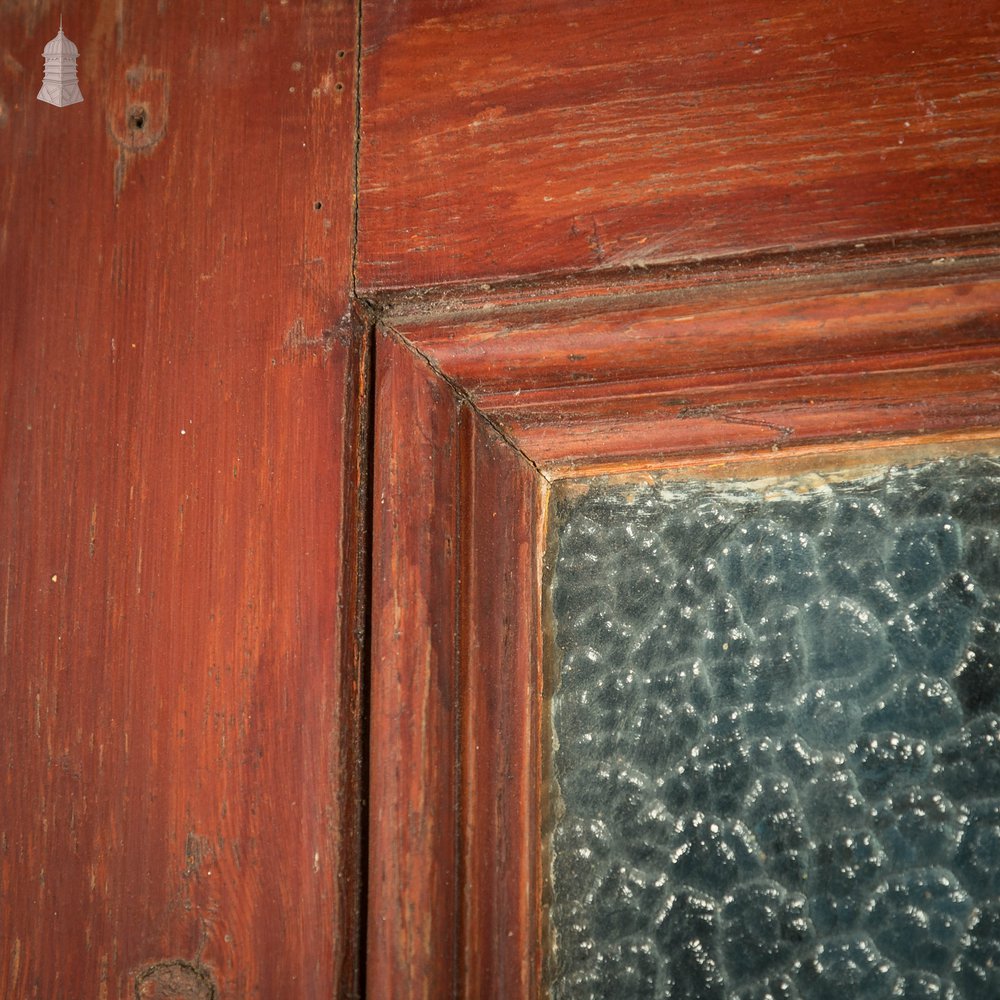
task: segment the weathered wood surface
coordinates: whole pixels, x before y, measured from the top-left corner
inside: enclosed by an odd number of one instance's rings
[[[1000,425],[996,242],[1000,178],[997,19],[989,3],[664,5],[653,0],[366,4],[358,281],[364,294],[397,301],[380,348],[376,449],[367,995],[532,997],[544,959],[540,570],[547,478],[648,469],[691,459],[849,450],[868,443],[994,434]],[[129,6],[105,0],[65,24],[80,49],[84,104],[61,110],[37,103],[42,48],[58,24],[53,4],[11,0],[0,11],[0,698],[4,775],[0,797],[0,992],[13,997],[350,996],[360,992],[363,609],[367,353],[349,313],[355,11],[344,2]]]
[[[953,282],[962,273],[972,280],[997,274],[1000,263],[1000,234],[984,228],[975,232],[920,235],[873,240],[860,245],[844,244],[795,251],[781,250],[677,262],[652,268],[576,272],[538,276],[529,281],[513,279],[364,292],[384,321],[460,314],[508,311],[513,315],[544,308],[546,314],[578,312],[582,314],[617,303],[620,311],[643,307],[649,301],[697,295],[724,303],[757,301],[761,296],[795,298],[810,294],[817,284],[849,286],[857,291],[881,287],[898,288],[927,283],[928,266]]]
[[[458,982],[460,889],[458,833],[458,662],[460,493],[459,412],[448,386],[401,344],[381,336],[376,341],[375,445],[373,466],[372,649],[370,712],[370,778],[367,978],[368,996],[388,999],[455,997]]]
[[[376,424],[379,428],[374,459],[369,919],[367,985],[371,997],[533,997],[539,988],[542,954],[538,947],[542,883],[540,855],[541,739],[541,560],[545,483],[430,367],[391,335],[378,337],[376,352]]]
[[[982,272],[941,264],[912,269],[888,288],[885,275],[715,288],[641,302],[593,302],[588,308],[504,311],[460,318],[398,318],[396,328],[549,477],[655,468],[691,457],[862,443],[867,439],[988,431],[1000,425],[1000,282],[989,274],[993,262],[986,260]]]
[[[371,292],[466,281],[488,281],[585,270],[625,269],[778,247],[805,248],[996,226],[1000,218],[1000,79],[997,69],[1000,29],[995,0],[914,0],[890,3],[755,0],[710,6],[645,0],[490,0],[458,6],[448,0],[366,5],[364,20],[359,285]]]
[[[543,697],[542,562],[546,542],[547,484],[471,407],[463,407],[464,452],[462,489],[460,670],[463,884],[463,945],[460,997],[539,997],[545,954],[536,944],[544,938],[542,835],[549,788],[542,778],[546,708]]]
[[[749,283],[637,300],[493,310],[486,305],[460,316],[398,313],[379,340],[377,424],[373,694],[372,699],[372,854],[368,966],[373,995],[534,997],[544,990],[547,955],[545,840],[551,821],[548,802],[543,554],[550,483],[605,473],[646,474],[652,470],[711,465],[720,476],[744,461],[769,473],[872,460],[880,448],[972,447],[1000,438],[1000,288],[988,260],[913,267],[900,273]]]
[[[349,3],[91,4],[64,8],[66,33],[79,47],[83,104],[60,109],[38,102],[43,46],[57,31],[60,10],[54,3],[12,0],[0,6],[0,757],[0,995],[11,998],[206,997],[211,980],[224,998],[352,996],[358,992],[359,887],[358,606],[359,405],[364,352],[351,333],[349,301],[355,14]]]
[[[364,7],[357,287],[381,309],[376,412],[368,985],[372,997],[535,996],[547,957],[544,865],[546,748],[540,567],[549,480],[744,460],[796,461],[883,445],[997,437],[1000,425],[1000,304],[995,237],[1000,216],[1000,85],[994,5],[946,3],[688,5],[572,0],[413,1]]]

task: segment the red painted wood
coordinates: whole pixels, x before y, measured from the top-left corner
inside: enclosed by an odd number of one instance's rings
[[[398,330],[550,477],[664,466],[685,457],[765,448],[788,449],[863,438],[982,430],[1000,425],[1000,282],[941,265],[914,269],[897,287],[860,286],[837,278],[721,289],[635,302],[618,300],[578,311],[535,309],[455,319],[395,319]]]
[[[43,47],[59,26],[56,6],[15,0],[0,10],[0,694],[0,927],[0,993],[12,998],[174,996],[170,984],[200,997],[209,976],[221,997],[352,996],[359,992],[359,644],[359,464],[356,446],[364,358],[349,317],[354,11],[348,4],[77,5],[64,11],[66,33],[79,47],[83,104],[60,109],[37,102]],[[145,107],[143,128],[129,127],[129,109]]]
[[[545,729],[541,570],[549,480],[755,456],[821,455],[889,442],[987,437],[1000,429],[996,233],[999,183],[996,19],[987,2],[689,7],[651,3],[417,0],[366,6],[358,286],[389,308],[379,352],[374,506],[367,995],[534,997],[545,965]],[[0,15],[0,575],[0,724],[5,734],[0,809],[0,982],[9,997],[352,996],[360,992],[362,750],[368,348],[350,316],[355,10],[343,3],[219,4],[194,11],[106,4],[65,25],[80,47],[84,104],[59,110],[34,101],[55,16],[45,4],[11,0]]]
[[[882,274],[865,281],[839,278],[783,283],[768,281],[736,287],[725,286],[642,299],[629,296],[567,308],[488,312],[444,322],[438,317],[396,320],[421,351],[428,353],[447,376],[460,383],[484,406],[516,401],[528,406],[580,392],[602,392],[608,384],[707,385],[724,378],[745,379],[745,372],[767,367],[791,374],[807,374],[818,361],[839,371],[863,370],[878,360],[897,358],[896,364],[915,365],[919,354],[934,355],[943,350],[974,352],[995,345],[1000,317],[1000,285],[995,268],[974,275],[929,265],[907,274],[908,282],[889,283]]]
[[[542,729],[540,589],[545,483],[424,361],[390,335],[378,339],[373,549],[373,650],[371,696],[371,780],[368,975],[370,997],[536,997],[540,985],[542,952],[533,945],[540,935],[543,878],[541,869]]]
[[[460,997],[539,997],[544,953],[532,944],[542,939],[544,924],[541,828],[548,798],[542,772],[546,706],[543,699],[542,566],[546,530],[547,484],[481,417],[463,409],[464,478],[462,484],[462,645],[460,653],[462,747],[463,865],[464,927]]]
[[[532,997],[543,989],[546,958],[546,720],[542,574],[547,492],[564,481],[606,473],[640,474],[686,465],[826,463],[882,446],[996,440],[1000,429],[1000,286],[996,279],[1000,186],[1000,86],[995,68],[1000,25],[991,3],[761,3],[688,5],[602,0],[483,0],[474,4],[416,0],[364,7],[357,281],[382,318],[376,413],[369,985],[373,995]]]
[[[1000,254],[997,232],[987,228],[964,233],[915,234],[906,238],[898,237],[790,251],[766,251],[676,262],[651,268],[566,272],[535,276],[531,280],[509,279],[365,292],[382,318],[428,316],[507,311],[519,313],[542,306],[546,312],[585,315],[593,309],[608,311],[616,299],[623,310],[641,309],[650,300],[697,295],[705,302],[757,301],[763,289],[773,299],[776,290],[793,299],[819,284],[847,286],[857,290],[927,284],[927,267],[943,272],[942,281],[955,282],[962,273],[971,281],[995,275]]]
[[[651,393],[637,399],[618,399],[605,404],[581,401],[535,424],[509,422],[513,438],[554,478],[666,468],[692,458],[709,457],[719,460],[742,458],[753,452],[790,453],[806,448],[816,451],[852,442],[855,448],[888,438],[911,440],[928,435],[994,435],[1000,426],[1000,387],[995,374],[1000,355],[995,349],[989,358],[975,366],[951,365],[914,372],[866,373],[856,377],[824,376],[776,382],[753,382],[734,389],[694,391],[680,395]]]
[[[458,705],[459,540],[460,522],[459,414],[450,391],[424,363],[396,341],[380,336],[376,343],[376,437],[373,470],[373,550],[367,990],[371,998],[445,997],[456,996],[461,935],[460,928]]]
[[[377,291],[461,281],[486,281],[585,270],[625,269],[777,247],[801,248],[996,225],[1000,217],[1000,82],[995,71],[1000,29],[994,0],[919,0],[890,3],[746,0],[735,4],[665,4],[657,0],[490,0],[457,6],[445,0],[416,0],[366,7],[364,27],[363,114],[359,283]]]
[[[457,316],[397,313],[380,341],[377,469],[375,639],[373,694],[372,883],[368,961],[377,995],[534,997],[543,992],[548,959],[546,841],[552,823],[547,780],[548,748],[544,568],[549,492],[601,473],[637,474],[707,464],[723,477],[744,461],[769,473],[871,461],[877,449],[944,445],[963,449],[1000,440],[1000,282],[947,264],[912,268],[893,285],[831,277],[714,289],[653,299],[588,303],[581,316],[562,306],[473,311]]]

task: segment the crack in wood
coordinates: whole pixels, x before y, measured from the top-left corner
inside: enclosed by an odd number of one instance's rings
[[[686,406],[679,410],[675,416],[678,420],[699,419],[717,419],[727,423],[757,427],[775,432],[783,442],[794,434],[794,428],[778,424],[759,418],[749,417],[733,411],[722,404],[709,404],[701,406]]]

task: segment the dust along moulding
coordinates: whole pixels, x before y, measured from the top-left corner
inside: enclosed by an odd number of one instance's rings
[[[79,55],[78,47],[64,35],[61,18],[58,34],[45,45],[44,52],[45,69],[42,86],[37,96],[39,100],[60,107],[71,105],[84,101],[78,84],[76,63]]]

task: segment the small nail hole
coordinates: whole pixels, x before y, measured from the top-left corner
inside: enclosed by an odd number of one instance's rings
[[[316,211],[320,211],[323,207],[323,203],[320,201],[316,201],[314,204],[314,208]]]
[[[345,57],[347,51],[343,50],[339,50],[337,53],[337,57],[341,59]]]
[[[344,84],[339,82],[335,84],[334,89],[339,92],[344,90]]]

